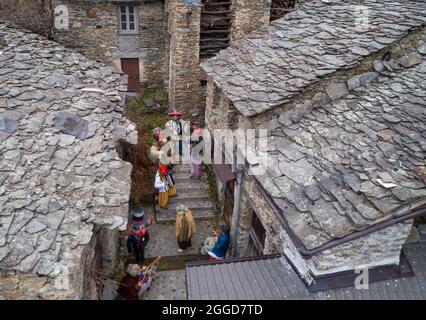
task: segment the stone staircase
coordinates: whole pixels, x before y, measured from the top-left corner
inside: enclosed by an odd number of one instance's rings
[[[175,167],[175,172],[174,177],[177,188],[177,197],[169,198],[168,209],[161,209],[157,204],[157,222],[150,227],[150,242],[146,249],[146,257],[148,262],[158,256],[162,256],[161,268],[169,270],[184,268],[186,261],[206,260],[209,256],[200,256],[198,252],[202,242],[208,236],[215,230],[216,221],[216,217],[213,209],[214,205],[208,194],[208,185],[206,173],[203,173],[202,179],[190,179],[190,165],[180,165]],[[196,231],[192,238],[192,247],[182,253],[177,253],[177,241],[175,235],[175,229],[176,207],[181,204],[185,204],[192,212],[196,226]]]
[[[208,194],[208,184],[206,175],[204,172],[201,179],[190,179],[190,169],[189,165],[179,165],[175,167],[175,173],[174,177],[177,188],[177,197],[169,198],[168,209],[162,209],[157,204],[157,223],[175,223],[176,207],[182,204],[186,204],[191,211],[195,220],[209,220],[215,218],[213,207],[213,204]]]
[[[145,265],[149,263],[159,256],[162,257],[160,262],[158,271],[150,291],[144,295],[144,300],[159,299],[181,299],[185,298],[185,266],[187,262],[194,261],[209,260],[209,255],[199,255],[199,250],[203,241],[211,234],[218,229],[216,218],[213,208],[213,202],[209,199],[207,178],[204,172],[202,179],[190,179],[189,165],[180,165],[175,168],[176,172],[174,176],[177,187],[177,192],[178,196],[169,199],[169,206],[168,210],[160,209],[157,204],[157,222],[152,224],[149,229],[150,240],[145,250]],[[175,233],[175,227],[176,207],[181,204],[185,204],[190,208],[196,221],[196,231],[192,237],[192,246],[181,253],[177,253],[178,245]],[[107,286],[102,295],[102,300],[109,300],[114,299],[116,293]],[[154,212],[152,207],[146,207],[145,212],[147,216],[153,217]],[[121,249],[123,250],[122,256],[127,256],[127,251],[124,245]]]

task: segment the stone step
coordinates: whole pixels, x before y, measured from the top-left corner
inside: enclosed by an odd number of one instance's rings
[[[157,208],[157,223],[162,224],[171,223],[175,223],[176,213],[176,209],[171,209],[169,205],[169,209],[165,209]],[[193,216],[194,220],[199,221],[203,221],[216,218],[215,217],[215,215],[212,209],[213,208],[196,208],[192,207],[189,209],[191,209]]]
[[[179,187],[178,185],[177,192],[177,198],[186,200],[190,199],[199,198],[208,198],[208,192],[207,188],[201,188],[199,187],[193,188]],[[172,199],[174,198],[169,198]]]
[[[207,189],[208,184],[207,183],[205,179],[194,179],[186,178],[184,179],[175,179],[175,183],[177,187],[177,192],[182,189],[191,189],[196,188]]]
[[[212,208],[213,206],[212,202],[208,197],[196,198],[189,198],[171,197],[173,198],[169,198],[168,206],[171,210],[172,209],[176,208],[178,205],[183,204],[187,205],[190,209],[195,208],[193,209],[197,209]]]
[[[185,180],[187,179],[196,180],[196,178],[190,178],[190,173],[186,172],[182,173],[175,173],[173,176],[174,179],[177,180]],[[202,179],[200,180],[206,180],[207,177],[205,173],[202,174]]]
[[[188,173],[189,175],[190,171],[190,165],[188,164],[180,164],[182,165],[177,165],[174,167],[174,171],[177,173]]]
[[[190,209],[193,211],[207,209],[212,209],[213,205],[210,199],[194,199],[190,201],[182,201],[181,199],[177,198],[170,198],[169,201],[168,205],[168,209],[164,209],[160,208],[157,204],[157,212],[170,210],[174,212],[175,212],[177,206],[181,204],[185,204]]]
[[[186,165],[181,164],[183,165],[178,165],[174,167],[174,173],[177,174],[185,174],[189,175],[190,173],[190,165]],[[203,170],[204,175],[205,174],[205,170]]]

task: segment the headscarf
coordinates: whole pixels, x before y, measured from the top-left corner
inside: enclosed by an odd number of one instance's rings
[[[160,165],[159,170],[160,175],[164,175],[163,176],[167,175],[167,167],[165,166],[161,166]]]

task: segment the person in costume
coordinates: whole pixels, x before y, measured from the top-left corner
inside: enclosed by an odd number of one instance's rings
[[[160,208],[166,209],[168,208],[169,190],[169,186],[168,171],[166,166],[162,165],[160,165],[159,169],[156,174],[154,187],[159,190],[159,200],[158,200]]]
[[[177,197],[177,191],[175,182],[173,176],[173,165],[169,165],[167,168],[166,180],[169,188],[168,189],[168,196],[171,197]]]
[[[178,243],[178,252],[180,253],[192,246],[191,241],[192,236],[195,232],[195,222],[193,218],[192,212],[190,211],[186,205],[179,205],[176,209],[176,221],[175,225],[176,229],[176,235]]]
[[[206,238],[201,244],[200,254],[203,255],[207,255],[214,247],[216,243],[218,238],[218,234],[217,232],[213,232],[213,235]]]
[[[117,291],[118,295],[118,300],[124,299],[127,300],[138,300],[138,295],[140,290],[138,284],[140,281],[141,267],[137,264],[129,264],[126,269],[126,275],[122,279],[120,283],[119,287]]]
[[[182,120],[182,112],[175,110],[173,112],[169,113],[170,120],[165,124],[166,129],[170,130],[172,137],[173,142],[178,144],[179,155],[181,155],[182,157],[183,151],[183,144],[182,135],[186,128],[186,122]]]
[[[193,124],[192,129],[192,133],[190,139],[190,141],[191,147],[195,147],[198,144],[203,141],[203,132],[201,126],[197,124]]]
[[[153,278],[155,276],[158,266],[155,264],[150,267],[144,266],[143,266],[139,277],[139,281],[137,285],[139,288],[138,296],[139,300],[142,300],[143,294],[149,290],[152,284]]]
[[[157,127],[152,130],[152,137],[154,138],[154,142],[150,149],[149,153],[149,157],[153,163],[161,163],[171,167],[173,166],[173,161],[172,157],[174,153],[174,149],[171,137],[164,138],[163,133],[161,128]]]
[[[192,132],[190,140],[191,147],[190,178],[201,178],[202,174],[203,151],[204,143],[202,135],[202,128],[198,125],[194,124],[192,128],[193,128],[193,132]]]
[[[211,251],[207,252],[213,260],[221,260],[225,258],[226,257],[226,253],[228,249],[230,241],[230,232],[229,227],[225,225],[221,225],[221,233],[218,238],[215,244],[215,245]]]
[[[161,152],[162,148],[166,142],[163,137],[162,135],[161,128],[157,127],[152,130],[152,135],[154,139],[154,142],[150,149],[150,151],[149,155],[152,162],[157,163],[158,163],[161,157]]]
[[[148,229],[152,224],[152,219],[149,217],[145,219],[144,210],[141,208],[137,208],[132,211],[131,218],[129,222],[127,244],[128,253],[133,255],[137,263],[144,261],[145,257],[145,248],[149,241],[149,236]]]

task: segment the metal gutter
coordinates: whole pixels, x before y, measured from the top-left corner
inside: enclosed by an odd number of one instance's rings
[[[284,255],[278,254],[267,254],[269,255],[256,256],[248,257],[230,258],[226,258],[222,260],[210,260],[194,261],[190,261],[186,263],[186,268],[187,268],[210,265],[224,264],[231,263],[246,262],[251,261],[268,260],[282,257]]]
[[[231,231],[230,235],[231,239],[231,248],[232,256],[235,257],[238,255],[237,248],[238,229],[239,225],[240,215],[240,211],[241,193],[242,187],[243,171],[238,169],[237,168],[236,175],[236,182],[237,184],[235,192],[234,202],[233,213],[231,221]]]
[[[341,238],[335,239],[311,249],[307,249],[300,239],[295,234],[289,225],[282,210],[275,202],[266,191],[263,186],[255,176],[252,177],[260,189],[262,193],[275,211],[276,215],[293,242],[300,254],[306,258],[309,258],[318,253],[337,246],[363,237],[372,233],[422,215],[426,215],[426,206],[418,209],[412,209],[406,213],[395,216],[385,221],[383,221],[359,231],[356,231],[348,235]]]

